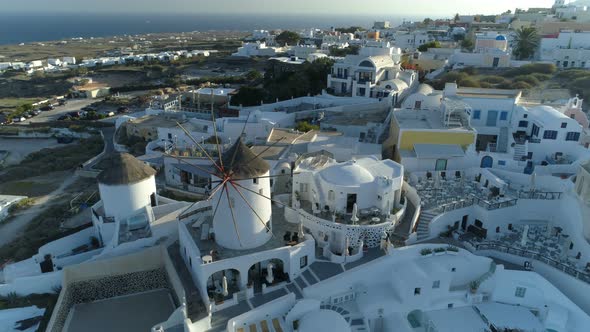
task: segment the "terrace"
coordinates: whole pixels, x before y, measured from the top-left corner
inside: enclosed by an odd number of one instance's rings
[[[466,179],[468,176],[463,172],[459,171],[455,172],[446,172],[442,171],[435,174],[427,173],[425,178],[421,178],[414,185],[420,197],[423,210],[426,211],[431,210],[438,213],[442,213],[473,205],[478,205],[489,210],[493,210],[513,206],[517,204],[518,199],[556,200],[561,198],[562,192],[548,192],[535,190],[533,187],[521,186],[515,184],[507,183],[503,184],[501,189],[490,184],[486,184],[489,180],[482,181]]]
[[[369,225],[376,225],[391,221],[390,214],[386,213],[377,207],[373,207],[365,209],[359,209],[355,219],[352,213],[336,213],[326,210],[314,209],[312,202],[305,200],[300,200],[300,205],[301,209],[308,213],[324,220],[347,225],[360,225],[364,226]],[[393,214],[398,211],[392,211]]]
[[[288,242],[284,235],[288,233],[294,235],[299,233],[300,229],[298,224],[289,223],[284,217],[282,208],[273,205],[272,222],[272,229],[273,235],[267,243],[257,248],[241,250],[235,250],[222,247],[215,242],[213,232],[213,218],[210,210],[200,212],[194,217],[199,220],[191,226],[187,225],[187,228],[200,252],[204,255],[210,255],[212,261],[227,259],[251,254],[297,244],[303,241],[303,238],[297,238],[294,242],[291,236]]]
[[[587,283],[590,283],[590,262],[583,263],[580,259],[582,254],[571,251],[568,239],[569,235],[563,233],[561,227],[553,227],[547,223],[541,222],[542,223],[524,224],[514,225],[511,230],[494,240],[484,240],[477,238],[473,238],[466,241],[467,244],[471,246],[476,250],[492,250],[527,258],[530,258],[544,263]]]

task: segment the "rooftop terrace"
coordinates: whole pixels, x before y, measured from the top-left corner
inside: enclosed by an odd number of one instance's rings
[[[287,222],[284,217],[283,212],[283,208],[272,206],[272,229],[273,235],[269,241],[263,245],[257,248],[241,250],[236,250],[225,248],[217,244],[214,239],[207,235],[203,236],[203,232],[207,229],[212,229],[212,216],[209,211],[203,212],[196,218],[204,218],[203,223],[198,227],[192,227],[192,225],[187,225],[187,228],[197,246],[203,255],[208,255],[212,252],[215,252],[215,255],[211,255],[214,261],[248,255],[259,252],[280,248],[289,245],[283,238],[287,231],[294,234],[299,232],[299,225]]]
[[[396,109],[393,114],[400,128],[405,129],[430,129],[454,131],[473,131],[469,128],[463,126],[450,128],[445,126],[442,113],[437,110],[400,110]]]

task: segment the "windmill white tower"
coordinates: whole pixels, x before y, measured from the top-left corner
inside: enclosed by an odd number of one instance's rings
[[[231,249],[249,249],[258,247],[266,243],[272,236],[271,227],[271,219],[272,211],[271,200],[263,196],[270,196],[270,166],[266,161],[252,152],[239,138],[232,147],[224,152],[219,161],[218,165],[222,170],[211,176],[212,182],[217,184],[213,189],[214,194],[211,199],[215,202],[213,218],[213,226],[216,243],[223,247]],[[217,188],[222,185],[225,188]]]

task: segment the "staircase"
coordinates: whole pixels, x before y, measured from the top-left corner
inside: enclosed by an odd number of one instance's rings
[[[416,231],[417,231],[417,240],[420,241],[427,239],[430,236],[429,225],[433,218],[437,216],[437,214],[432,212],[426,211],[422,211],[420,214]]]
[[[488,270],[488,271],[475,280],[473,280],[477,283],[478,287],[480,286],[494,274],[496,270],[496,262],[492,261]],[[450,287],[450,291],[463,291],[467,290],[471,287],[471,283],[467,283],[467,284],[456,286]]]
[[[528,153],[526,144],[523,144],[515,143],[514,150],[514,154],[513,159],[516,161],[521,161],[527,158]]]
[[[349,323],[351,328],[351,332],[357,332],[370,331],[363,316],[354,316],[347,310],[341,307],[329,304],[324,305],[320,305],[320,309],[336,311],[339,314]]]
[[[179,277],[186,295],[186,303],[187,317],[194,322],[204,318],[207,314],[207,310],[196,286],[193,281],[189,270],[182,258],[180,252],[180,247],[178,241],[167,248],[168,254]]]

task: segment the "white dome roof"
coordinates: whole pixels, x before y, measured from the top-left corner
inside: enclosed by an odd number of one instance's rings
[[[350,332],[351,330],[350,325],[346,321],[343,316],[332,310],[323,309],[318,311],[311,311],[303,316],[300,321],[299,332],[314,332],[318,331],[327,332]]]
[[[374,177],[371,173],[361,166],[360,166],[354,161],[350,161],[348,162],[331,166],[319,172],[320,176],[327,182],[337,185],[346,186],[352,186],[360,184],[369,183],[374,181]]]

